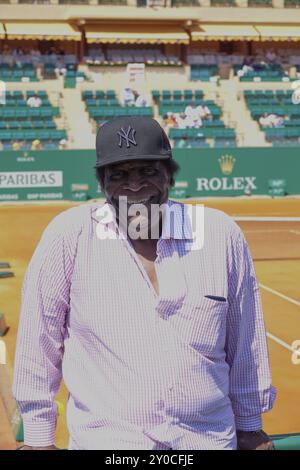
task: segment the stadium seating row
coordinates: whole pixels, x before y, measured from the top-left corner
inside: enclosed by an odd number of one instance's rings
[[[187,90],[163,90],[161,91],[157,90],[153,90],[152,93],[152,97],[155,102],[157,102],[161,100],[169,100],[173,99],[178,100],[186,100],[190,101],[193,99],[199,100],[203,99],[204,94],[202,90],[194,90],[196,91],[185,89]]]
[[[17,106],[16,109],[12,108],[0,108],[0,118],[13,119],[35,118],[52,117],[56,117],[60,115],[59,107],[46,106],[39,108],[29,108],[19,109]]]
[[[6,131],[0,130],[0,140],[3,141],[23,140],[27,140],[31,141],[36,139],[43,140],[50,140],[48,139],[57,140],[66,139],[67,137],[66,131],[57,129],[53,130],[48,130],[50,131],[36,129],[35,131],[29,130],[22,130]]]

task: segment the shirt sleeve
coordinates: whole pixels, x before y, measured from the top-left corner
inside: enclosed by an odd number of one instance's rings
[[[272,385],[269,364],[269,358],[264,320],[258,282],[254,268],[253,261],[246,241],[241,231],[237,229],[237,234],[232,241],[230,260],[229,289],[228,298],[229,305],[227,321],[226,342],[226,359],[230,367],[230,376],[229,395],[232,403],[237,429],[247,431],[254,431],[262,428],[262,421],[261,414],[272,408],[276,397],[276,390]]]
[[[26,272],[22,290],[22,302],[17,342],[14,371],[13,393],[21,411],[24,427],[24,441],[26,445],[35,446],[47,446],[53,444],[56,425],[57,410],[54,400],[59,388],[62,376],[61,368],[63,353],[63,344],[66,320],[69,309],[69,295],[70,279],[72,271],[72,256],[65,235],[67,228],[64,218],[61,213],[47,227],[33,255]]]

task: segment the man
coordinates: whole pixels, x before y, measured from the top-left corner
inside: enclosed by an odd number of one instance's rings
[[[31,150],[40,150],[42,149],[42,145],[40,140],[39,139],[35,139],[34,141],[33,139],[31,146]]]
[[[39,94],[34,94],[33,96],[29,97],[27,101],[27,105],[32,108],[39,108],[42,104],[41,98],[37,95]]]
[[[129,86],[125,86],[125,87],[120,93],[120,100],[122,105],[125,106],[134,106],[136,97],[135,96],[134,92]]]
[[[261,429],[261,414],[272,408],[276,393],[270,382],[267,346],[257,281],[246,242],[238,226],[222,212],[206,208],[204,222],[204,248],[196,248],[187,206],[168,200],[168,192],[179,166],[173,161],[169,140],[160,125],[152,118],[122,117],[106,123],[99,129],[96,142],[97,158],[97,176],[106,198],[104,206],[97,203],[75,207],[58,215],[46,229],[26,272],[22,295],[22,309],[17,344],[13,390],[23,416],[26,450],[40,448],[53,450],[57,411],[54,401],[62,376],[70,393],[67,412],[70,437],[69,449],[236,449],[238,443],[240,449],[272,449],[270,438]],[[164,207],[159,213],[151,209]]]
[[[196,109],[200,117],[200,119],[212,119],[212,115],[210,110],[207,105],[203,104],[199,104]]]
[[[262,114],[259,119],[259,124],[264,128],[269,128],[273,127],[272,120],[271,122],[270,115],[266,112]]]
[[[137,97],[135,101],[135,106],[138,107],[145,107],[149,106],[149,101],[146,95],[142,94],[137,94]]]

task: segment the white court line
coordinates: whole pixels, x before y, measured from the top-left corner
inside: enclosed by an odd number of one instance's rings
[[[257,217],[238,216],[234,217],[234,220],[239,221],[250,221],[261,222],[267,221],[267,222],[271,221],[287,222],[291,222],[295,221],[296,222],[300,222],[300,217]]]
[[[298,235],[300,235],[300,231],[292,230],[289,231],[292,233]]]
[[[244,233],[285,233],[288,231],[286,230],[279,230],[274,229],[256,230],[252,229],[254,230],[243,230]],[[290,232],[293,232],[291,229]],[[300,235],[300,232],[298,232],[299,233]]]
[[[274,335],[268,332],[266,334],[267,338],[268,337],[291,352],[299,356],[300,356],[300,351],[298,350],[293,349],[292,346],[282,340]]]
[[[294,299],[279,292],[261,283],[259,283],[259,286],[269,292],[280,297],[281,298],[290,302],[300,307],[300,301]]]

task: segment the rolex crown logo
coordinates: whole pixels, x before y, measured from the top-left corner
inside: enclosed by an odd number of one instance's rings
[[[220,159],[218,159],[222,173],[225,175],[229,175],[232,173],[236,159],[231,155],[229,155],[225,154],[227,155],[222,155]]]

